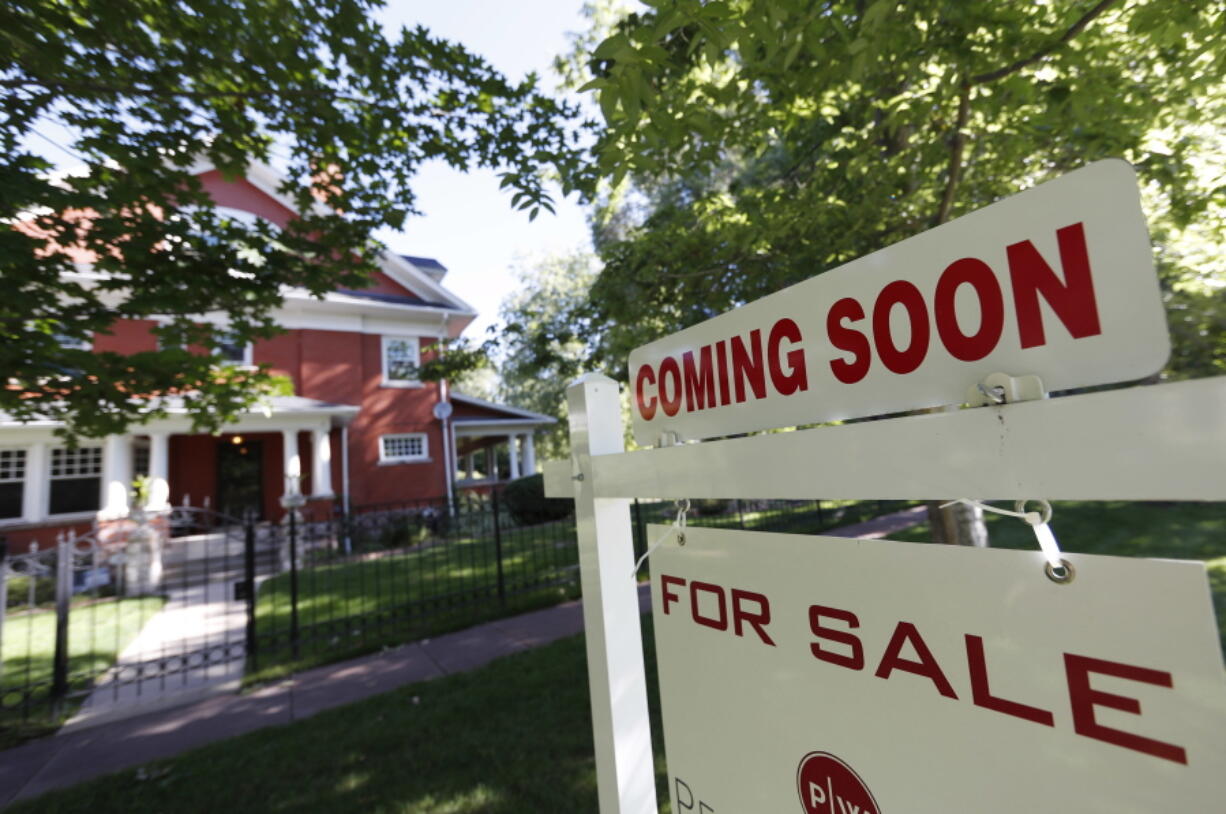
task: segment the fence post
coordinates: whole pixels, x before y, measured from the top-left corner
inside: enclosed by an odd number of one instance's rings
[[[7,563],[8,551],[8,541],[4,535],[0,535],[0,654],[3,654],[3,647],[4,631],[7,613],[8,573]],[[3,658],[0,656],[0,687],[3,682]]]
[[[635,498],[632,505],[633,513],[633,550],[636,563],[642,555],[647,545],[646,540],[645,528],[642,516],[642,509],[638,498]]]
[[[246,623],[246,647],[250,668],[254,673],[258,668],[258,650],[256,624],[256,590],[255,579],[256,561],[255,538],[255,521],[254,512],[249,509],[244,519],[244,554],[246,605],[247,618]]]
[[[68,534],[61,532],[57,539],[56,578],[55,586],[56,604],[56,620],[55,647],[53,664],[52,701],[52,716],[59,717],[68,689],[68,628],[72,582],[72,568],[71,545]]]
[[[506,606],[506,594],[501,527],[499,513],[499,494],[497,488],[493,488],[491,491],[495,548],[497,572],[497,588],[500,605]]]
[[[574,494],[590,696],[600,814],[656,814],[657,805],[637,581],[634,577],[633,534],[629,499],[596,498],[593,489],[592,456],[624,452],[625,442],[618,383],[606,376],[589,372],[567,388],[567,396],[574,479]]]
[[[298,545],[297,512],[295,507],[291,507],[289,511],[291,608],[291,636],[292,656],[296,661],[300,656],[300,638],[298,604],[299,597],[298,574]]]

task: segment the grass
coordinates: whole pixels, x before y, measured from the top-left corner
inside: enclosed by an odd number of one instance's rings
[[[577,637],[498,661],[481,670],[408,687],[287,726],[258,731],[140,769],[125,771],[11,807],[11,812],[213,812],[355,811],[448,814],[498,814],[597,811],[597,800],[583,638]],[[662,742],[658,729],[654,732],[658,786],[666,799]],[[653,721],[660,721],[654,689],[650,699]],[[649,647],[648,675],[655,675]]]
[[[37,610],[8,616],[4,619],[2,662],[4,671],[0,676],[0,747],[53,729],[59,724],[44,713],[53,678],[56,614],[54,610]],[[123,599],[77,600],[70,611],[68,631],[68,668],[70,692],[87,690],[94,677],[108,668],[149,619],[161,609],[165,601],[161,596]]]
[[[458,539],[432,540],[403,549],[378,550],[301,569],[298,576],[299,653],[295,656],[290,639],[293,613],[291,574],[283,573],[262,584],[257,598],[256,625],[259,649],[255,668],[245,677],[248,684],[266,681],[288,672],[351,657],[389,646],[474,625],[483,621],[553,604],[578,595],[577,553],[573,519],[534,526],[504,529],[501,545],[505,597],[498,592],[498,545],[487,528]]]

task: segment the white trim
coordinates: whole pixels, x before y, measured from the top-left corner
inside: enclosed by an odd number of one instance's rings
[[[411,355],[416,357],[412,363],[414,367],[420,367],[421,361],[421,346],[420,337],[403,335],[382,335],[381,340],[381,358],[382,374],[381,387],[414,388],[422,387],[423,383],[418,379],[394,379],[389,377],[388,353],[390,342],[412,342],[414,350]]]
[[[418,463],[430,461],[429,454],[429,440],[426,433],[398,433],[379,436],[379,464],[408,463]],[[404,455],[390,456],[386,454],[386,441],[390,440],[407,439],[419,439],[421,446],[421,453],[416,455]]]
[[[508,413],[517,418],[531,419],[537,422],[545,424],[558,423],[556,418],[524,409],[492,402],[475,397],[452,391],[450,397],[454,401],[479,407]],[[505,420],[499,417],[489,417],[490,421]],[[481,417],[483,421],[486,417]]]

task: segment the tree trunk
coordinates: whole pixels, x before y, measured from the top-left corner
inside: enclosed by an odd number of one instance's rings
[[[929,521],[932,532],[932,542],[980,547],[989,547],[988,535],[982,509],[959,502],[942,509],[940,500],[927,503]]]

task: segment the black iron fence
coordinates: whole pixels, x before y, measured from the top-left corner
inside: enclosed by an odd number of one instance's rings
[[[17,553],[0,543],[0,747],[54,728],[66,720],[109,715],[184,692],[201,693],[407,642],[579,595],[575,518],[525,524],[515,517],[500,494],[490,496],[357,507],[348,513],[320,514],[312,504],[294,508],[281,523],[257,523],[190,507],[151,517],[140,516],[78,536],[62,535],[55,546]],[[689,524],[812,534],[858,522],[911,505],[897,502],[695,500],[688,515]],[[635,550],[646,550],[646,524],[671,522],[676,513],[673,502],[633,503]]]

